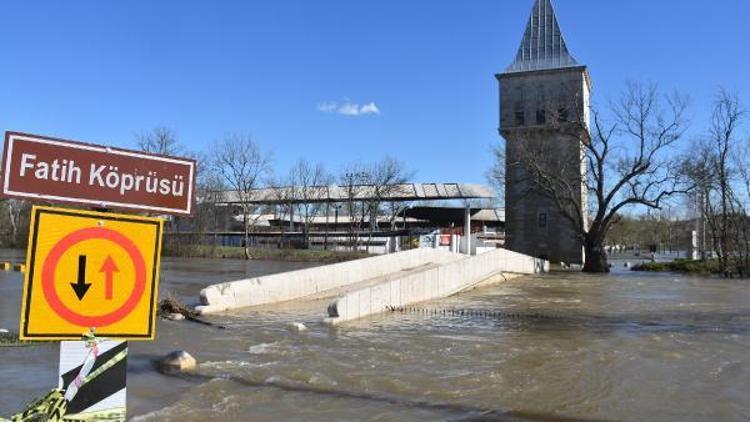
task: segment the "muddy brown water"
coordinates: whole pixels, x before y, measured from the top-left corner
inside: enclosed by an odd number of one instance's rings
[[[156,342],[131,342],[128,366],[128,416],[136,421],[341,420],[617,420],[747,420],[750,416],[750,282],[663,274],[650,275],[620,271],[608,276],[589,276],[573,273],[555,273],[539,277],[527,277],[427,304],[405,312],[384,315],[333,329],[320,324],[327,301],[273,307],[214,317],[210,320],[228,326],[223,330],[187,322],[158,321]],[[0,348],[0,415],[7,416],[56,384],[58,345],[51,344],[20,348]],[[221,280],[290,270],[312,265],[274,262],[188,259],[164,259],[161,294],[168,291],[185,300],[194,300],[202,286]],[[21,291],[21,275],[13,272],[0,272],[0,326],[17,330]],[[186,349],[201,362],[200,369],[192,376],[170,377],[154,372],[151,360],[174,349]],[[302,322],[310,328],[300,333],[288,329],[289,322]],[[0,250],[0,259],[18,253]]]

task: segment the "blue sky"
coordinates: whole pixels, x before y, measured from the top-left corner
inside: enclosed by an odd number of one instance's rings
[[[485,171],[492,165],[491,146],[500,140],[496,130],[498,85],[493,76],[513,61],[533,0],[413,1],[382,0],[375,2],[331,1],[78,1],[5,1],[0,4],[0,129],[22,131],[133,148],[135,133],[157,126],[170,126],[190,149],[201,150],[228,132],[249,132],[264,149],[272,150],[277,173],[283,174],[300,157],[325,163],[330,170],[339,171],[347,162],[376,160],[386,154],[395,155],[417,171],[418,181],[485,182]],[[749,2],[745,0],[694,1],[690,0],[555,0],[554,5],[571,53],[591,69],[595,101],[602,104],[617,94],[628,80],[655,81],[664,89],[676,88],[691,95],[692,135],[703,130],[713,93],[719,84],[736,89],[750,103]]]

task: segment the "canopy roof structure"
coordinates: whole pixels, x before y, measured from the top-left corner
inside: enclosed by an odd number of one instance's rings
[[[377,201],[400,202],[444,200],[495,199],[496,193],[488,186],[473,184],[445,183],[411,183],[406,184],[379,186],[367,185],[301,187],[297,186],[259,189],[250,191],[247,195],[240,195],[237,191],[231,190],[211,192],[198,200],[209,201],[221,205],[238,204],[271,205],[305,203],[327,203],[354,201]]]
[[[533,8],[521,43],[514,61],[504,72],[509,73],[575,67],[580,65],[569,52],[552,5],[551,0],[535,0]]]
[[[466,208],[457,207],[443,207],[421,206],[414,206],[401,211],[400,216],[419,220],[428,221],[446,227],[453,225],[459,227],[464,225]],[[469,213],[472,222],[478,222],[505,225],[505,210],[501,208],[470,208]]]

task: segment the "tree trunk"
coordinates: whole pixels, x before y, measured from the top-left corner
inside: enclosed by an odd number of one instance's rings
[[[9,220],[11,227],[11,243],[14,247],[16,244],[18,229],[13,206],[10,202],[7,204],[9,216]]]
[[[249,212],[245,209],[243,209],[244,231],[244,252],[246,260],[250,260],[251,258],[249,247],[249,227],[248,216]]]
[[[609,273],[609,268],[606,253],[603,247],[602,242],[595,239],[587,239],[584,241],[585,259],[585,263],[582,271],[586,273]]]
[[[326,201],[326,211],[325,209],[326,217],[325,227],[324,240],[324,250],[328,250],[328,246],[329,226],[329,221],[330,203]]]
[[[218,228],[218,218],[217,211],[215,203],[211,203],[211,207],[213,219],[213,244],[215,248],[218,244],[218,236],[217,232]]]

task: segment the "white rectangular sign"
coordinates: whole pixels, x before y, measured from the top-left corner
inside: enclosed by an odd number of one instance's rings
[[[118,420],[117,415],[122,415],[122,421],[125,417],[126,397],[127,342],[105,340],[98,343],[95,351],[87,347],[85,341],[61,341],[60,346],[59,387],[66,390],[66,398],[70,400],[66,415],[88,415],[102,417],[106,415],[110,419]]]

